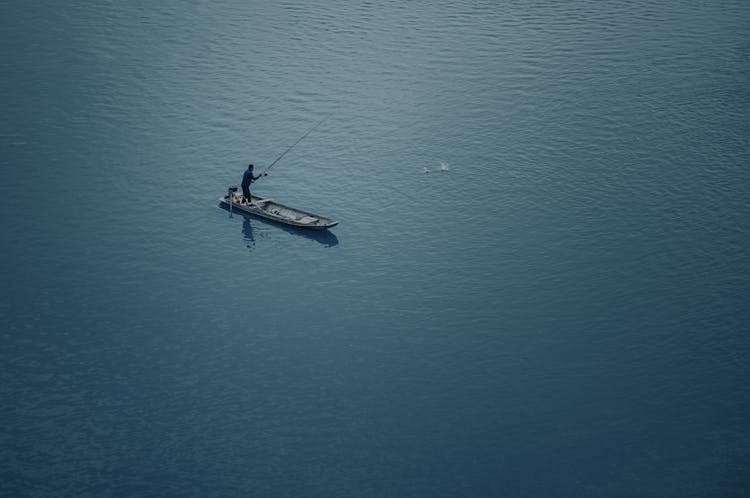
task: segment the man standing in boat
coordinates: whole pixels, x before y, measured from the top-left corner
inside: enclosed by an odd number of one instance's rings
[[[253,176],[254,164],[249,164],[248,168],[243,175],[241,186],[242,187],[243,195],[248,205],[252,204],[251,199],[251,194],[249,190],[250,183],[251,184],[262,176],[267,176],[267,172],[262,175]]]

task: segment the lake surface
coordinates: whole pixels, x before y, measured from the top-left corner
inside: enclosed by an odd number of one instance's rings
[[[735,497],[750,493],[750,259],[747,254],[750,213],[750,3],[685,1],[459,2],[262,1],[6,2],[1,5],[0,235],[0,496]],[[260,172],[328,114],[329,118],[282,158],[255,187],[255,193],[341,221],[332,231],[316,235],[229,213],[216,201],[252,161]]]

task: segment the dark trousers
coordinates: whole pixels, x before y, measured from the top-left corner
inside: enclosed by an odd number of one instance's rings
[[[247,185],[242,185],[242,188],[243,194],[248,203],[251,202],[251,194],[249,190],[249,186]]]

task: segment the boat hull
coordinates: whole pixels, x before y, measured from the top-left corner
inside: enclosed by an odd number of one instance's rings
[[[252,198],[253,204],[249,205],[242,203],[242,197],[238,195],[233,196],[232,201],[226,195],[219,198],[219,202],[226,208],[239,211],[287,225],[314,230],[324,230],[336,226],[339,222],[312,213],[289,207],[271,200],[253,195]]]

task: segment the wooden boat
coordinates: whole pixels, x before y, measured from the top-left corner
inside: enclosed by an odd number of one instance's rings
[[[316,230],[323,230],[336,226],[338,222],[322,216],[286,206],[269,199],[252,195],[252,204],[247,204],[242,194],[237,192],[235,187],[231,187],[226,195],[219,199],[220,203],[227,208],[240,211],[288,225]]]

